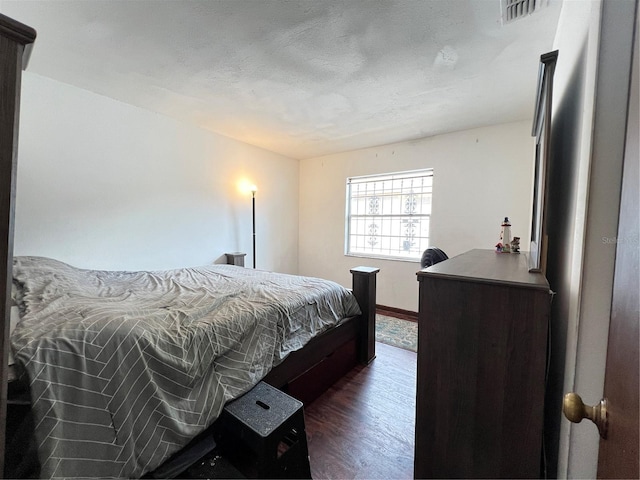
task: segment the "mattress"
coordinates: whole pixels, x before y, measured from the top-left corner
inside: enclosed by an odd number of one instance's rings
[[[212,265],[166,271],[142,272],[85,270],[44,257],[15,257],[13,274],[14,296],[21,315],[10,340],[15,360],[24,367],[29,379],[36,438],[42,477],[138,477],[154,469],[216,420],[226,402],[247,392],[293,350],[300,349],[314,336],[332,327],[344,318],[361,313],[354,296],[344,287],[326,280],[247,269],[229,265]]]

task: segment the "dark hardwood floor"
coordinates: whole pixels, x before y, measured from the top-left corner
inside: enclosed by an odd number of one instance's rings
[[[417,357],[416,353],[376,342],[376,359],[368,366],[357,366],[324,394],[305,408],[305,419],[308,441],[312,476],[315,480],[326,479],[413,479],[416,376]]]

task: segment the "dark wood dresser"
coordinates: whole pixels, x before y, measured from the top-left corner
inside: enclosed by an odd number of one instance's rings
[[[547,337],[551,295],[548,283],[542,274],[528,272],[528,254],[497,253],[492,250],[473,250],[418,272],[419,290],[419,316],[415,451],[415,478],[540,478]]]

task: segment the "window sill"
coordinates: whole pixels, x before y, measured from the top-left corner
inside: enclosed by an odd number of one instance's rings
[[[398,261],[410,263],[420,263],[420,258],[395,257],[389,256],[378,255],[370,254],[360,254],[347,253],[343,254],[347,257],[364,258],[379,260],[394,261]]]

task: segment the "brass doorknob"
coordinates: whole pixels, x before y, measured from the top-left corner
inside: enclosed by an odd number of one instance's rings
[[[595,406],[589,406],[584,404],[581,398],[578,394],[572,392],[565,394],[563,402],[563,412],[567,419],[574,423],[580,423],[583,418],[591,420],[598,428],[600,435],[605,440],[607,436],[608,424],[607,399],[603,399]]]

